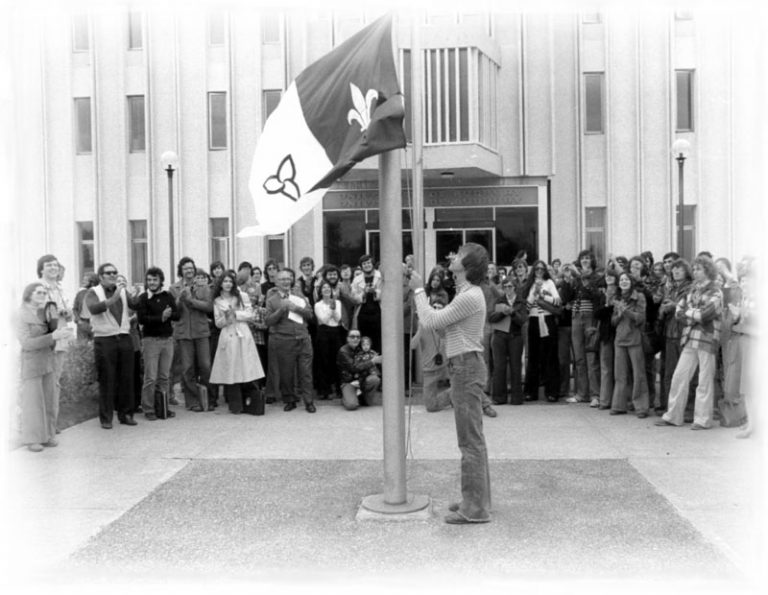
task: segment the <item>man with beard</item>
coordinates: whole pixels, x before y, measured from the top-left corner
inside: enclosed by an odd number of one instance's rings
[[[150,421],[156,421],[154,402],[155,391],[159,391],[167,396],[169,389],[169,379],[174,350],[172,321],[178,321],[180,317],[179,309],[173,296],[163,288],[164,274],[162,270],[156,267],[150,267],[146,272],[145,279],[146,291],[139,296],[137,307],[138,321],[142,328],[142,348],[144,364],[144,373],[141,403],[146,418]]]

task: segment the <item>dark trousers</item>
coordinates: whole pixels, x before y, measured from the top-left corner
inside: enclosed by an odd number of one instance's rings
[[[99,415],[101,423],[111,423],[116,409],[118,418],[122,419],[133,414],[134,408],[134,352],[132,339],[127,333],[113,336],[94,338],[94,354],[99,386]]]
[[[312,368],[313,351],[310,336],[295,338],[285,338],[277,336],[270,337],[269,344],[269,367],[275,366],[279,379],[279,392],[284,403],[296,402],[300,399],[296,395],[297,385],[300,398],[306,404],[313,403]]]
[[[492,389],[491,395],[494,404],[505,404],[509,402],[513,404],[523,404],[522,381],[522,355],[524,342],[522,335],[495,330],[491,339],[491,346],[494,362]],[[507,372],[509,368],[510,372],[511,391],[509,401],[507,397]]]
[[[236,414],[242,412],[245,401],[249,398],[254,399],[258,397],[258,390],[255,381],[236,384],[223,384],[225,397],[228,403],[229,411]]]
[[[209,384],[211,365],[209,337],[194,339],[179,339],[177,343],[180,353],[182,372],[181,381],[187,407],[201,406],[202,402],[198,382],[207,388],[208,395],[215,395],[214,391]]]
[[[315,378],[317,390],[320,395],[327,395],[331,393],[333,385],[338,391],[340,388],[340,384],[338,376],[338,371],[336,363],[336,356],[343,344],[340,327],[336,327],[324,325],[318,325],[315,342],[316,348],[314,351],[315,355],[315,363],[316,373]]]
[[[546,396],[557,396],[559,392],[558,334],[557,333],[557,325],[552,315],[546,315],[545,319],[548,331],[548,336],[542,337],[539,330],[539,321],[535,316],[528,319],[528,342],[529,352],[526,372],[525,393],[537,398],[541,374],[545,387]]]

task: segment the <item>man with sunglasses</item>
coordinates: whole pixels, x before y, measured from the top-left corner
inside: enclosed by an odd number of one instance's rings
[[[133,394],[134,356],[133,342],[130,335],[130,317],[127,291],[125,282],[117,282],[118,270],[112,263],[103,263],[98,269],[99,284],[89,290],[85,297],[85,304],[90,314],[94,338],[94,353],[99,385],[99,416],[102,429],[112,429],[113,414],[116,408],[119,422],[132,427],[138,424],[132,417],[135,407]]]

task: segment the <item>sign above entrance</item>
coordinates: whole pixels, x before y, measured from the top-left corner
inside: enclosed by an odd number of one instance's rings
[[[472,187],[428,188],[424,190],[424,207],[463,207],[486,206],[538,206],[538,187],[534,186],[515,187],[505,186],[476,186]],[[370,189],[341,190],[337,191],[332,189],[327,192],[323,200],[323,210],[364,209],[378,208],[378,188]],[[402,200],[404,209],[413,202],[411,198],[404,189]]]

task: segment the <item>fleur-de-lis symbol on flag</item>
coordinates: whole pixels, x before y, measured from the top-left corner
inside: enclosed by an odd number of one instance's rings
[[[263,187],[268,194],[282,194],[294,201],[298,201],[301,196],[300,190],[294,179],[296,174],[295,166],[291,155],[289,154],[284,157],[279,166],[276,174],[268,177],[264,182]]]
[[[378,98],[378,92],[373,89],[369,89],[364,98],[361,91],[355,84],[350,83],[351,92],[354,109],[350,109],[348,113],[348,123],[351,125],[353,121],[357,121],[361,127],[361,132],[365,132],[370,122],[370,117],[371,109]]]

